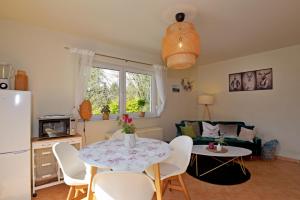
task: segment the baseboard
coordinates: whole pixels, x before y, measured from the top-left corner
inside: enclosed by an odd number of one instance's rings
[[[278,156],[277,154],[276,158],[279,160],[287,161],[300,164],[300,160],[296,159],[283,156]]]

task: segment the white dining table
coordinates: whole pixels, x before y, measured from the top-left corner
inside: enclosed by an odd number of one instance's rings
[[[79,157],[89,166],[90,170],[90,182],[89,182],[87,198],[89,200],[93,200],[92,186],[92,182],[94,177],[97,172],[97,168],[108,168],[114,171],[142,172],[150,166],[153,166],[154,171],[155,175],[155,181],[157,200],[162,200],[162,191],[161,187],[160,174],[159,163],[169,157],[171,149],[170,145],[165,142],[159,140],[146,138],[138,138],[136,141],[136,145],[132,148],[126,147],[123,140],[118,139],[114,140],[109,140],[101,141],[87,146],[83,148],[79,151]]]

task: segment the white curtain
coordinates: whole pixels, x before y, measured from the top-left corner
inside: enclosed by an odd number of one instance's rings
[[[84,100],[85,94],[87,87],[88,81],[90,77],[90,74],[92,66],[93,58],[95,54],[95,52],[90,50],[73,48],[69,50],[75,56],[77,60],[75,68],[75,104],[73,114],[77,119],[79,118],[79,114],[78,112],[79,106],[82,102]]]
[[[165,87],[166,81],[166,70],[164,66],[155,64],[153,66],[154,70],[156,83],[158,100],[157,101],[156,112],[158,116],[160,116],[164,109],[166,102],[166,91]]]

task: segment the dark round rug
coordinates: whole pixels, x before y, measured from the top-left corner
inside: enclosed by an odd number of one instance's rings
[[[202,176],[197,176],[196,173],[196,164],[190,165],[189,166],[187,170],[187,173],[196,178],[203,181],[214,184],[223,185],[234,185],[239,184],[245,182],[250,179],[251,175],[249,171],[245,167],[245,170],[246,174],[243,173],[239,164],[234,162],[231,162],[213,171]],[[212,169],[221,164],[221,162],[212,158],[213,157],[205,156],[199,156],[198,154],[198,175],[200,175]],[[228,160],[228,158],[217,158],[220,160],[224,161]]]

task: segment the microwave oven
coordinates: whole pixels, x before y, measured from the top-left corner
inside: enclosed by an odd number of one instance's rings
[[[39,118],[39,138],[43,139],[44,138],[53,138],[70,136],[75,134],[75,120],[70,117],[71,116],[59,115],[48,115]]]

